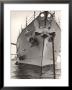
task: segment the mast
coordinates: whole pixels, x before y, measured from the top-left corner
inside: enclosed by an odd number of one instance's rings
[[[34,10],[34,20],[35,18],[35,14],[36,12]]]
[[[26,18],[26,28],[27,26],[27,16]]]

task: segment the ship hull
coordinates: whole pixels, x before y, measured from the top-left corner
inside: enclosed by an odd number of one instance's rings
[[[50,30],[48,29],[49,25],[49,22],[47,22],[46,27],[41,27],[40,29],[39,25],[39,21],[38,23],[39,18],[37,18],[37,19],[33,21],[30,25],[27,26],[25,30],[24,29],[18,38],[17,43],[17,62],[20,63],[25,64],[23,63],[28,64],[42,66],[49,65],[53,64],[53,54],[54,53],[54,57],[56,62],[60,49],[61,45],[61,31],[59,27],[55,21],[54,19],[51,24],[51,28]],[[42,37],[42,33],[44,32],[48,34],[49,33],[55,32],[54,44],[54,48],[53,47],[52,43],[53,45],[53,43],[49,41],[50,37],[51,36],[48,36],[44,38]],[[30,42],[30,39],[34,39],[35,42]],[[37,35],[36,32],[40,33]],[[53,52],[53,48],[54,50],[55,51]]]

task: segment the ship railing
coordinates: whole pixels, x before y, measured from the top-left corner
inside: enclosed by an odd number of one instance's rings
[[[40,10],[39,12],[35,12],[35,16],[34,14],[28,19],[26,16],[26,25],[22,28],[21,26],[21,31],[18,36],[19,36],[22,31],[32,22],[36,19],[41,12]]]
[[[37,14],[36,12],[34,17],[34,13],[27,21],[27,27],[34,19],[35,21],[35,17],[36,19],[40,13],[39,11]]]

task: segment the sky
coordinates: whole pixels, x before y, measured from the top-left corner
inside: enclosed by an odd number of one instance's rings
[[[34,12],[35,11],[11,11],[10,14],[10,25],[11,29],[10,27],[11,31],[11,34],[10,32],[11,38],[11,43],[16,43],[17,42],[17,38],[19,35],[21,31],[21,28],[25,28],[26,26],[26,16],[28,21],[29,21],[32,16],[33,18]],[[55,14],[55,18],[58,24],[60,23],[60,19],[61,11],[56,11]],[[11,54],[16,54],[16,46],[12,45],[11,46]],[[38,15],[40,11],[36,11],[36,15]],[[13,55],[12,57],[14,57]]]

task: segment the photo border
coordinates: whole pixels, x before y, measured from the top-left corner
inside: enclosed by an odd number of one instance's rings
[[[71,23],[72,19],[71,15],[72,17],[72,11],[71,13],[72,7],[72,2],[69,0],[28,0],[30,1],[26,0],[7,0],[9,1],[5,0],[1,0],[3,1],[0,1],[0,88],[5,88],[7,89],[5,90],[9,89],[10,88],[14,90],[15,87],[12,87],[12,88],[10,87],[8,88],[9,87],[4,87],[4,3],[6,3],[13,4],[11,3],[15,4],[13,3],[18,4],[16,3],[20,4],[18,3],[25,3],[23,4],[27,3],[28,4],[33,3],[33,4],[37,3],[38,4],[42,3],[46,3],[49,4],[47,3],[53,4],[51,3],[56,4],[54,3],[59,4],[61,3],[62,4],[68,3],[69,5],[69,47],[70,49],[72,45],[71,44],[71,39],[72,35],[71,37],[72,33],[71,35],[72,30],[71,32],[72,24],[71,26],[72,21]],[[22,87],[19,88],[19,86],[17,90],[19,90],[23,88],[24,90],[25,86],[24,88]],[[70,56],[69,54],[69,60],[70,58],[71,54]],[[69,51],[70,53],[71,48]],[[71,81],[71,80],[70,79],[70,81]],[[69,82],[69,84],[70,84],[70,83]]]

